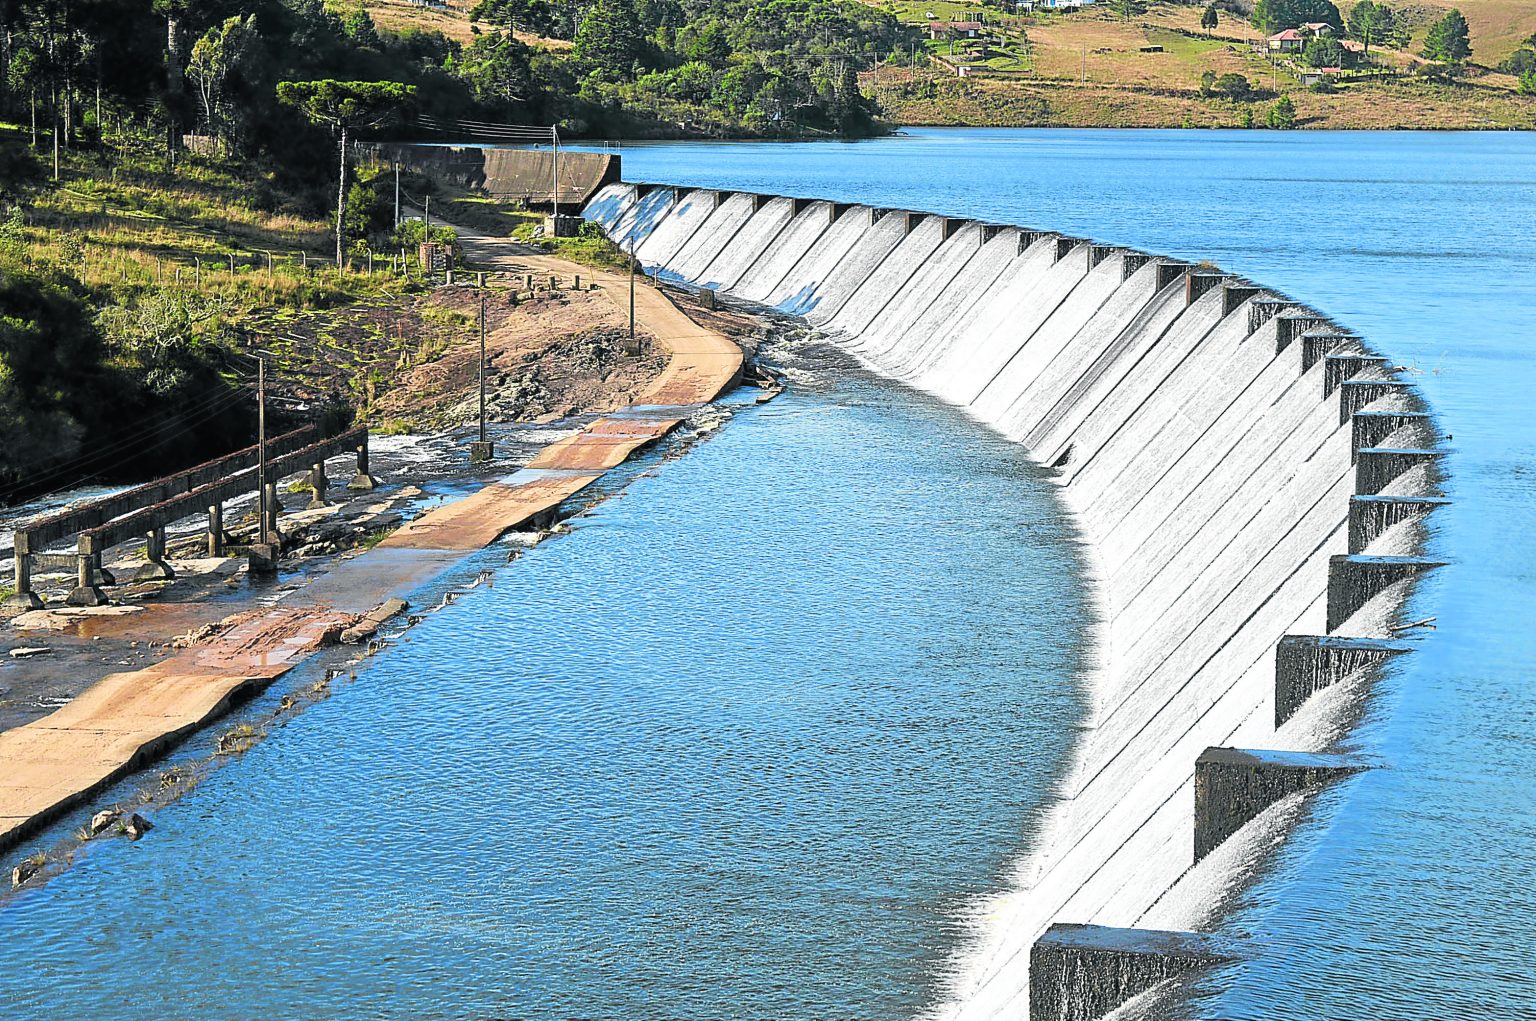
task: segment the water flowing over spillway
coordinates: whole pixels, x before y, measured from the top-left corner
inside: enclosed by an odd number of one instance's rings
[[[1221,792],[1224,775],[1321,777],[1335,760],[1291,756],[1332,751],[1346,723],[1337,693],[1378,659],[1353,655],[1385,632],[1413,579],[1437,565],[1416,557],[1435,485],[1434,428],[1415,394],[1355,337],[1283,296],[1218,271],[1050,233],[899,210],[740,193],[615,184],[598,194],[585,213],[621,239],[637,240],[640,260],[661,275],[803,316],[874,368],[964,408],[1057,470],[1064,497],[1089,542],[1104,619],[1091,718],[1043,835],[1024,861],[1009,893],[993,904],[944,1014],[965,1018],[1019,1017],[1028,1007],[1030,949],[1053,922],[1174,931],[1207,928],[1259,845],[1299,809],[1299,786],[1236,807]],[[1277,705],[1277,652],[1283,641],[1310,643],[1337,670],[1313,669],[1298,704]],[[1242,760],[1204,755],[1212,747],[1258,750]],[[645,207],[645,228],[628,212]]]

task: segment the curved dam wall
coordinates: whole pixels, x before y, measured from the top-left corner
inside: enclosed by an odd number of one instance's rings
[[[617,183],[601,188],[584,211],[660,276],[803,317],[880,372],[964,408],[1051,465],[1094,556],[1100,658],[1074,764],[1005,897],[985,906],[944,1015],[963,1018],[1092,1017],[1241,948],[1215,948],[1191,932],[1212,927],[1223,900],[1317,789],[1375,764],[1337,753],[1370,674],[1409,647],[1389,630],[1414,578],[1438,565],[1417,557],[1427,514],[1439,504],[1436,433],[1415,393],[1354,335],[1278,293],[1216,270],[1044,231],[811,199]]]

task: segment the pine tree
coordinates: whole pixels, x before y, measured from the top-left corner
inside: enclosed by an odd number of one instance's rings
[[[1288,97],[1282,95],[1269,110],[1267,116],[1267,125],[1273,129],[1289,129],[1294,128],[1296,121],[1296,116],[1294,104]]]
[[[644,35],[632,0],[599,0],[588,10],[574,41],[574,53],[602,77],[615,81],[631,79],[636,62],[641,59]]]
[[[1471,56],[1468,24],[1459,10],[1454,9],[1432,25],[1427,35],[1422,55],[1431,60],[1449,64],[1457,64]]]

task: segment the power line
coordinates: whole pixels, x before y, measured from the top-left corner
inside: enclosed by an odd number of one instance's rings
[[[7,498],[25,488],[32,488],[45,483],[51,488],[61,488],[55,484],[56,480],[69,476],[83,466],[100,462],[131,447],[138,446],[145,452],[156,450],[194,431],[196,427],[217,416],[236,404],[252,391],[248,385],[193,405],[181,418],[185,425],[168,430],[146,429],[116,442],[71,459],[43,473],[0,491],[0,499]],[[141,443],[146,437],[160,432],[159,439],[146,445]],[[88,477],[80,477],[62,488],[69,488],[86,481]]]

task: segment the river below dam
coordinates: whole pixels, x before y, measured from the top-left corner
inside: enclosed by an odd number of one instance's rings
[[[870,375],[830,348],[788,333],[769,346],[792,388],[769,406],[739,405],[729,424],[675,461],[666,447],[623,470],[631,485],[507,567],[505,546],[471,558],[439,590],[494,568],[494,581],[425,619],[334,691],[162,812],[146,840],[93,843],[69,872],[0,906],[0,998],[14,1017],[330,1018],[907,1019],[944,1003],[981,909],[1029,846],[1084,715],[1082,681],[1097,654],[1088,558],[1044,473],[1012,445],[951,408]],[[1531,958],[1536,868],[1536,707],[1527,609],[1536,597],[1536,432],[1524,411],[1536,384],[1536,275],[1529,270],[1529,225],[1536,220],[1536,136],[1510,134],[953,130],[856,143],[626,145],[624,177],[942,212],[1063,232],[1221,265],[1325,310],[1412,372],[1450,439],[1450,507],[1434,516],[1430,552],[1454,562],[1419,588],[1409,618],[1435,616],[1437,628],[1386,673],[1350,743],[1386,765],[1328,792],[1225,917],[1221,930],[1260,951],[1204,980],[1196,1016],[1249,1019],[1522,1017],[1536,997]],[[315,683],[316,664],[242,711],[259,720],[289,688]],[[207,755],[206,736],[181,754]]]

